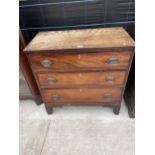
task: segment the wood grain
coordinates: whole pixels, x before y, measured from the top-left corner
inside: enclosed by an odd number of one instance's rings
[[[25,49],[25,51],[30,51],[49,50],[69,49],[81,49],[88,48],[86,49],[95,48],[99,48],[118,47],[122,47],[134,46],[134,42],[132,39],[125,30],[121,27],[116,27],[114,28],[106,28],[86,29],[75,30],[55,31],[41,32],[36,35],[36,36],[28,45]]]
[[[35,79],[33,75],[32,71],[27,58],[25,52],[24,54],[23,50],[25,46],[25,42],[21,32],[20,30],[19,35],[19,61],[20,69],[21,69],[25,79],[30,89],[32,95],[33,96],[29,98],[31,99],[32,98],[35,100],[36,104],[40,105],[42,102],[42,100],[40,92]],[[20,96],[20,98],[24,98],[25,100],[25,96]]]
[[[125,51],[127,52],[107,52],[97,53],[93,53],[71,54],[70,53],[66,54],[58,54],[48,53],[33,55],[35,54],[30,54],[29,56],[32,69],[36,71],[38,70],[47,71],[66,70],[64,71],[76,70],[80,70],[95,69],[99,68],[106,69],[104,68],[113,69],[118,69],[119,67],[122,68],[126,69],[128,66],[131,53],[130,51]],[[45,67],[41,64],[44,60],[48,60],[49,61],[53,63],[48,67]],[[114,58],[118,59],[118,63],[116,64],[108,64],[108,60],[112,59],[110,58]]]
[[[102,105],[112,106],[115,114],[119,113],[122,98],[133,56],[134,52],[134,42],[130,36],[126,32],[123,28],[101,28],[99,29],[71,30],[67,31],[43,32],[38,33],[35,37],[25,49],[24,51],[26,52],[32,69],[43,98],[47,112],[52,114],[52,109],[54,106],[65,105],[93,105],[97,104]],[[108,76],[115,78],[114,82],[109,82],[106,80]]]
[[[123,85],[125,77],[126,72],[124,71],[108,71],[102,72],[77,72],[73,73],[69,72],[65,73],[40,73],[36,74],[38,78],[40,86],[43,88],[55,88],[72,87],[91,86],[108,86]],[[112,78],[112,80],[109,79]]]
[[[110,103],[117,104],[118,99],[119,100],[121,93],[121,88],[91,88],[93,89],[87,88],[82,88],[78,89],[43,89],[42,92],[45,104],[53,103],[51,104],[53,105],[70,104],[99,104]],[[105,94],[110,94],[108,93],[112,94],[112,97],[110,98],[105,97]],[[55,95],[59,95],[59,99],[56,100],[52,98]],[[114,102],[116,103],[113,103]]]

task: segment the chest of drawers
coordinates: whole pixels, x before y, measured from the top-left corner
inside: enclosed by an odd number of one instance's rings
[[[27,55],[29,62],[43,99],[46,109],[49,114],[52,113],[52,107],[56,106],[65,105],[96,105],[112,106],[115,114],[119,113],[121,102],[129,72],[134,53],[134,42],[124,29],[120,27],[115,28],[101,28],[93,29],[73,30],[57,31],[41,32],[37,34],[34,38],[26,47],[24,51]]]

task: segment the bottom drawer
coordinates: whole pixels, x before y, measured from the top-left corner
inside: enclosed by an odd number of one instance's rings
[[[80,89],[43,89],[42,92],[43,98],[45,103],[51,103],[54,105],[72,104],[92,104],[109,103],[107,104],[114,103],[118,103],[119,100],[121,95],[121,88],[86,88],[82,88]]]

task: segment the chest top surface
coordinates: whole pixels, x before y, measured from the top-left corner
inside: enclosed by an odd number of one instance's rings
[[[95,48],[95,49],[99,48],[128,47],[132,47],[134,46],[134,42],[133,40],[125,30],[121,27],[117,27],[115,28],[105,28],[87,29],[73,30],[55,31],[39,32],[26,47],[24,50],[25,52],[32,51],[39,51],[68,49],[86,49]]]

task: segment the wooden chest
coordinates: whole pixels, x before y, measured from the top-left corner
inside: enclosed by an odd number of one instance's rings
[[[93,29],[73,30],[57,31],[41,32],[37,34],[24,50],[28,57],[29,61],[31,67],[36,80],[48,113],[52,113],[52,106],[69,105],[97,105],[112,106],[115,114],[119,113],[121,102],[125,87],[134,52],[134,42],[124,29],[120,27],[116,28],[101,28]]]

